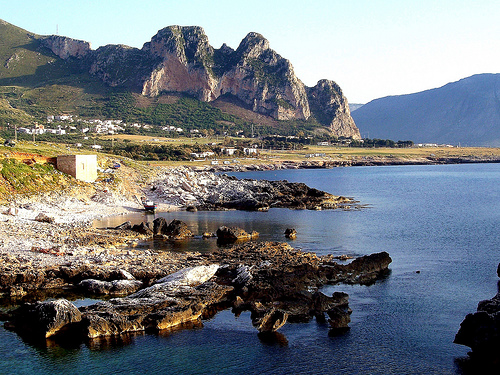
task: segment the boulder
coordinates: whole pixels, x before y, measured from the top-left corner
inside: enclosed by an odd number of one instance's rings
[[[166,228],[166,232],[164,234],[168,235],[170,237],[175,240],[180,240],[185,239],[191,237],[193,237],[193,233],[189,229],[186,223],[183,222],[175,219],[170,222]]]
[[[287,228],[284,233],[285,237],[292,239],[295,239],[297,235],[297,231],[293,228]]]
[[[147,222],[141,222],[143,223],[133,225],[131,228],[131,230],[141,234],[148,235],[152,235],[153,233],[153,229],[151,223]]]
[[[54,223],[54,218],[50,217],[43,213],[40,213],[35,217],[35,221],[39,222],[48,223]]]
[[[164,227],[165,229],[168,225],[168,223],[165,218],[161,217],[157,217],[153,222],[153,233],[156,237],[156,235],[164,234],[165,231]]]
[[[257,232],[248,233],[242,229],[237,227],[230,227],[222,226],[217,229],[216,233],[217,237],[220,242],[234,242],[238,240],[248,240],[253,239],[259,237]]]
[[[254,309],[251,314],[252,322],[253,326],[256,327],[259,333],[271,332],[275,332],[285,324],[288,318],[288,314],[282,310],[273,308],[263,311],[259,311],[259,309]]]
[[[132,228],[132,225],[130,221],[127,221],[115,227],[114,227],[110,229],[121,230],[128,230]]]
[[[498,354],[500,351],[500,292],[491,299],[479,302],[476,312],[467,315],[461,324],[460,328],[455,337],[454,343],[467,346],[472,349],[472,353],[468,353],[475,357],[481,359],[483,363],[500,365]]]
[[[59,299],[53,301],[37,302],[33,304],[25,304],[13,312],[14,318],[11,322],[14,330],[22,334],[48,338],[69,329],[71,325],[80,322],[82,318],[80,311],[71,303],[65,299]]]
[[[193,236],[193,233],[189,229],[186,223],[179,220],[174,219],[169,223],[162,217],[153,220],[153,233],[155,236],[162,235],[167,236],[172,239],[176,240],[180,240],[188,238]]]

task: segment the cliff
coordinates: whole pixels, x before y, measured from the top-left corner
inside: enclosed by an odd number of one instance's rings
[[[335,82],[327,80],[320,80],[315,87],[308,89],[308,96],[312,112],[319,122],[329,126],[332,133],[346,138],[361,139],[361,135],[350,114],[350,109],[347,100],[344,96],[340,87]]]
[[[220,49],[214,49],[210,44],[204,30],[200,27],[169,26],[161,30],[139,49],[121,45],[107,45],[92,51],[88,43],[58,36],[45,37],[42,44],[63,60],[75,60],[89,72],[111,86],[131,88],[145,96],[154,97],[164,92],[177,92],[189,94],[201,101],[210,102],[222,96],[231,96],[237,98],[247,109],[280,120],[307,120],[313,116],[321,124],[329,128],[334,135],[360,139],[358,130],[351,117],[347,101],[338,85],[332,81],[322,80],[313,88],[307,88],[295,74],[291,63],[270,48],[268,40],[258,33],[251,32],[241,42],[236,51],[224,44]]]
[[[63,59],[67,59],[70,57],[81,58],[87,55],[91,51],[91,47],[90,43],[83,41],[61,36],[56,35],[52,35],[42,40],[42,44],[46,47],[50,49],[54,54]]]

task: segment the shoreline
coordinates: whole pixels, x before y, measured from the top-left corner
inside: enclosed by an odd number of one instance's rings
[[[336,159],[300,160],[278,160],[273,162],[262,160],[254,163],[242,164],[232,164],[197,166],[188,167],[195,171],[224,172],[237,172],[258,171],[296,169],[331,169],[341,167],[380,166],[428,165],[464,164],[483,163],[500,163],[500,156],[480,156],[473,155],[469,156],[461,156],[439,157],[430,156],[426,157],[415,157],[409,158],[398,156],[353,156],[348,159]]]
[[[200,197],[216,196],[227,200],[227,194],[231,193],[230,198],[247,204],[246,196],[253,184],[242,186],[244,180],[232,180],[230,176],[217,175],[217,173],[262,170],[329,168],[345,166],[335,161],[309,161],[305,162],[285,161],[279,163],[257,163],[250,165],[207,167],[211,170],[198,167],[155,168],[155,174],[149,181],[134,185],[133,189],[124,193],[123,189],[109,190],[106,185],[99,186],[95,185],[91,193],[84,189],[68,195],[64,192],[54,192],[48,195],[19,198],[0,206],[0,256],[8,265],[12,262],[31,265],[35,267],[46,265],[57,265],[70,262],[81,264],[93,259],[114,259],[115,255],[120,253],[120,246],[142,240],[143,236],[139,233],[115,236],[109,236],[92,227],[92,221],[108,217],[143,211],[137,197],[138,193],[158,202],[160,211],[169,211],[183,210],[200,202]],[[376,158],[363,158],[350,163],[349,166],[394,165],[429,165],[457,163],[457,159],[415,159],[378,157]],[[346,197],[344,202],[339,201],[327,208],[338,208],[343,209],[362,208],[362,204]],[[493,163],[500,162],[500,158],[471,158],[459,158],[459,163]],[[52,223],[35,220],[40,213],[52,219]],[[129,249],[128,253],[140,258],[145,252]],[[318,205],[309,207],[303,206],[294,208],[321,209]],[[15,297],[24,293],[13,290],[10,294]],[[343,198],[329,194],[334,199]],[[254,208],[261,207],[252,202]]]

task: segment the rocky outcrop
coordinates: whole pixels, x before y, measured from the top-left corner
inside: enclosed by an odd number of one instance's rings
[[[468,354],[475,360],[485,366],[495,366],[497,371],[500,364],[500,360],[498,354],[500,351],[500,292],[491,299],[479,302],[476,312],[467,315],[461,324],[460,328],[455,337],[454,343],[464,345],[470,347],[472,351]]]
[[[312,88],[308,88],[307,92],[311,110],[313,114],[319,122],[328,126],[333,134],[342,137],[357,139],[361,139],[360,133],[351,116],[349,106],[347,100],[343,94],[341,89],[335,82],[328,80],[321,80]]]
[[[155,200],[161,201],[171,204],[182,205],[194,207],[198,210],[216,210],[235,209],[251,211],[265,211],[272,207],[277,207],[299,209],[354,209],[360,207],[357,201],[343,196],[337,196],[309,187],[302,183],[296,183],[285,181],[274,181],[243,179],[225,175],[218,175],[206,172],[195,172],[186,168],[177,168],[162,176],[158,176],[158,180],[151,189],[151,194]]]
[[[144,45],[142,50],[161,61],[143,84],[142,95],[155,96],[163,91],[186,92],[203,101],[212,101],[223,95],[231,95],[238,98],[254,111],[267,115],[279,120],[300,119],[308,119],[310,114],[305,87],[295,75],[289,61],[284,59],[271,49],[267,40],[258,33],[249,33],[242,41],[236,51],[225,45],[219,50],[215,50],[210,45],[202,27],[190,27],[170,26],[159,31],[149,42]]]
[[[251,32],[243,39],[236,51],[229,53],[226,46],[224,56],[230,63],[225,63],[227,70],[223,70],[218,88],[220,95],[230,94],[238,98],[254,111],[280,120],[301,119],[307,120],[310,116],[310,109],[304,84],[297,78],[290,62],[279,55],[269,47],[269,43],[261,34]]]
[[[14,329],[22,335],[32,335],[47,338],[61,333],[61,331],[68,330],[71,326],[81,322],[82,317],[80,311],[71,303],[65,299],[57,299],[59,300],[44,302],[37,302],[33,304],[25,304],[15,311],[14,318],[7,327]]]
[[[86,56],[90,53],[91,49],[90,43],[80,40],[78,40],[67,37],[55,35],[52,35],[42,39],[42,44],[49,49],[56,55],[62,59],[65,60],[69,58],[82,58]]]

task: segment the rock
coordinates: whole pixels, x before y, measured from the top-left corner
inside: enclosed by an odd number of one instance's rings
[[[153,228],[152,228],[150,223],[148,222],[141,222],[143,223],[133,225],[131,228],[131,230],[141,234],[150,235],[154,234],[153,233]]]
[[[123,280],[135,280],[135,277],[129,272],[123,269],[121,269],[120,268],[119,273]]]
[[[142,281],[135,280],[114,280],[110,282],[92,279],[86,279],[81,281],[78,285],[79,288],[85,292],[96,295],[108,295],[119,296],[128,295],[135,292],[140,289],[143,285]]]
[[[500,351],[500,292],[491,299],[479,302],[477,312],[467,315],[461,324],[460,328],[455,337],[454,343],[464,345],[469,347],[473,350],[469,355],[474,358],[478,358],[483,363],[487,365],[494,364],[497,366],[500,365],[498,354]]]
[[[285,237],[292,239],[295,239],[297,234],[296,230],[293,228],[287,228],[284,233]]]
[[[328,315],[330,319],[328,321],[332,329],[343,329],[348,328],[348,324],[349,324],[351,320],[350,315],[352,314],[352,310],[346,306],[338,306],[331,309],[327,311],[327,315]]]
[[[43,213],[39,213],[35,218],[35,221],[39,222],[50,223],[54,223],[54,219],[51,217],[50,217]]]
[[[175,219],[170,222],[166,228],[165,234],[169,236],[173,239],[176,240],[180,240],[185,239],[191,237],[193,237],[193,233],[189,229],[186,223],[183,222]]]
[[[165,218],[161,217],[157,218],[153,221],[153,233],[154,235],[165,234],[166,228],[168,225],[168,224]]]
[[[125,298],[117,298],[82,308],[84,331],[86,336],[92,338],[103,336],[143,330],[160,330],[199,320],[202,315],[212,306],[215,306],[225,300],[233,288],[229,286],[218,285],[213,282],[209,281],[215,274],[219,267],[214,264],[209,266],[202,266],[185,269],[159,280],[156,284],[132,294]]]
[[[252,322],[253,326],[257,328],[260,333],[269,332],[274,332],[283,326],[286,322],[288,317],[287,313],[281,310],[272,308],[272,309],[266,311],[252,310]]]
[[[254,231],[250,234],[240,228],[236,227],[230,227],[222,226],[217,229],[216,233],[217,237],[220,242],[234,242],[238,240],[248,240],[252,239],[257,238],[259,234]]]
[[[178,240],[182,240],[193,236],[193,233],[189,229],[186,223],[175,219],[167,224],[166,220],[162,217],[161,217],[154,220],[153,223],[154,225],[153,232],[155,236],[159,235],[163,235],[167,236],[171,239]]]
[[[388,270],[388,266],[392,261],[392,260],[387,252],[380,252],[357,258],[343,267],[343,272],[347,277],[342,281],[350,283],[369,284],[373,282],[386,272]]]
[[[351,116],[349,106],[347,100],[343,94],[341,88],[333,81],[322,79],[313,88],[307,88],[307,93],[311,111],[315,116],[319,122],[329,127],[332,133],[339,137],[343,137],[357,139],[361,139],[360,132]]]
[[[213,265],[205,266],[189,267],[181,270],[173,274],[167,276],[155,282],[155,284],[159,284],[179,286],[194,286],[199,285],[207,281],[213,277],[219,268],[219,264],[211,264]],[[147,293],[147,289],[143,291]]]
[[[197,212],[198,210],[196,206],[195,206],[190,205],[186,207],[186,211],[191,212]]]
[[[74,39],[67,37],[55,35],[51,35],[42,39],[42,44],[46,47],[50,49],[54,54],[65,60],[72,57],[75,58],[82,58],[89,54],[91,51],[90,43],[83,41]]]
[[[251,281],[253,277],[251,273],[251,267],[250,267],[246,265],[241,265],[241,266],[237,268],[237,276],[232,280],[232,284],[236,286],[241,288],[242,287]]]
[[[17,207],[10,207],[5,211],[3,213],[4,215],[17,216],[19,211]]]
[[[130,221],[127,221],[115,227],[114,227],[110,229],[121,230],[130,230],[132,227],[132,225]]]
[[[22,334],[48,338],[69,329],[71,325],[81,321],[81,313],[74,305],[65,299],[58,299],[58,300],[43,302],[37,302],[33,304],[27,304],[23,305],[14,312],[13,329]]]

